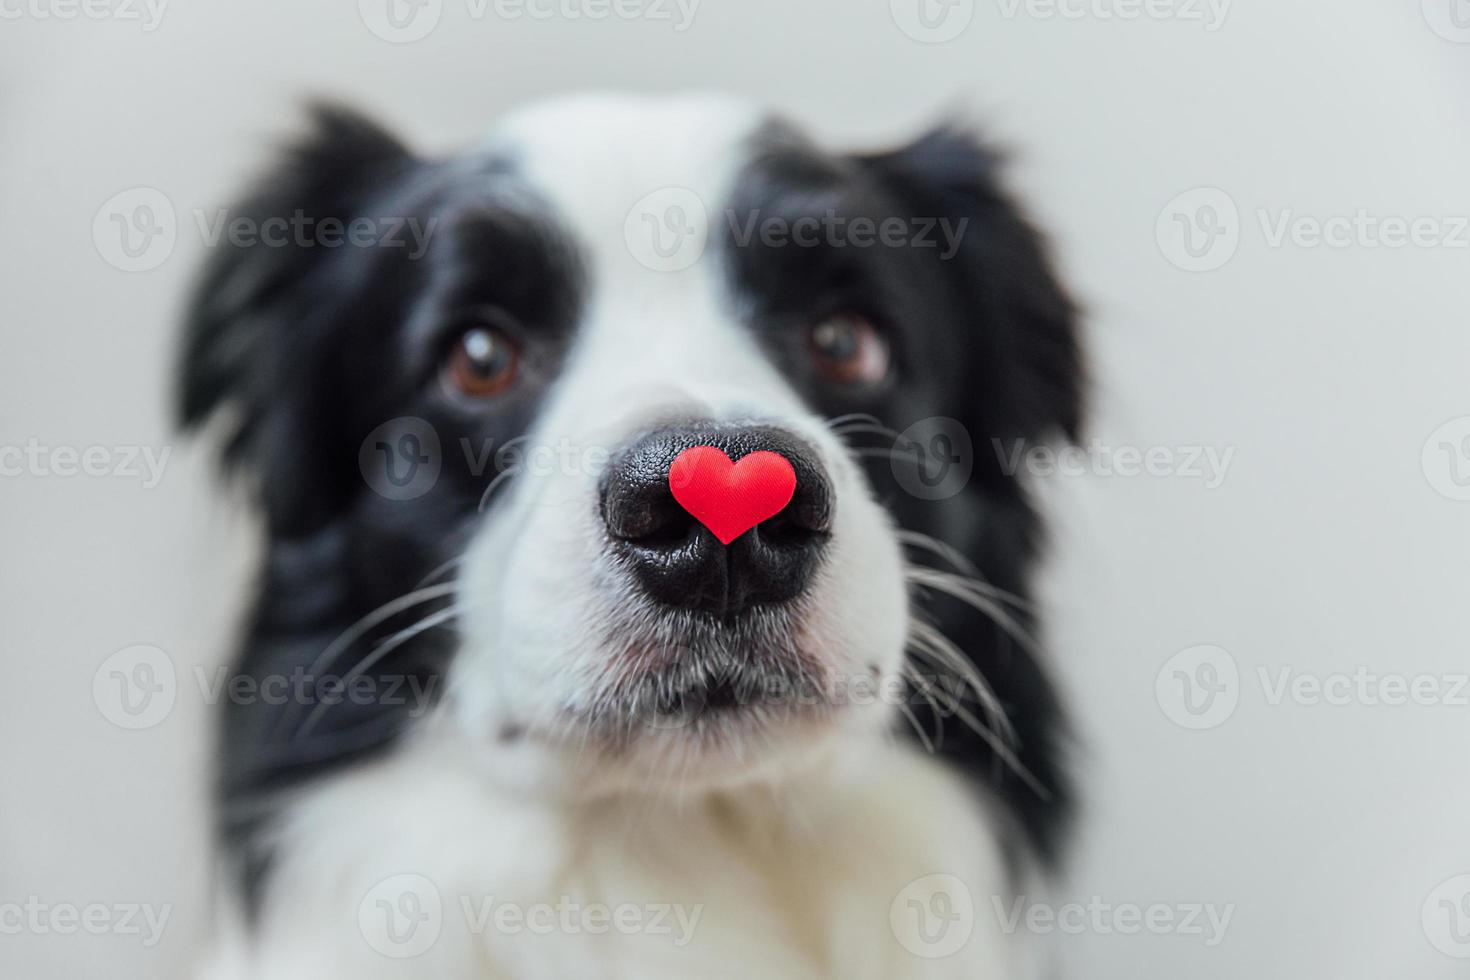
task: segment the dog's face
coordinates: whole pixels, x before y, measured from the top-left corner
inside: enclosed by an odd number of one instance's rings
[[[406,244],[252,246],[217,257],[198,298],[185,361],[184,416],[197,422],[227,400],[239,405],[234,455],[254,467],[272,542],[260,615],[241,669],[258,672],[302,663],[325,675],[413,673],[443,680],[432,718],[412,720],[379,704],[238,723],[244,738],[287,731],[282,767],[296,764],[290,741],[433,725],[556,786],[594,793],[658,785],[707,786],[798,766],[909,712],[910,646],[1015,683],[982,707],[1009,710],[1052,703],[1033,668],[990,662],[994,638],[940,643],[912,607],[906,547],[928,535],[980,569],[997,588],[1021,594],[1037,528],[996,446],[1075,430],[1080,380],[1070,304],[1049,273],[1034,235],[996,185],[992,158],[968,138],[942,131],[894,153],[859,157],[827,153],[746,106],[719,100],[574,99],[515,114],[477,151],[442,161],[423,161],[357,118],[332,113],[244,211],[256,221],[294,215],[413,230]],[[723,545],[673,499],[668,469],[683,450],[713,444],[735,460],[762,450],[785,456],[797,478],[785,510]],[[895,431],[938,417],[972,441],[966,479],[939,494],[907,492],[898,468],[926,464]],[[373,475],[417,464],[436,476],[403,487]]]

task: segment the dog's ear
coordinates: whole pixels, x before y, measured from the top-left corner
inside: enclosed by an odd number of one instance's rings
[[[215,247],[187,309],[175,406],[182,428],[196,428],[227,405],[230,429],[223,453],[227,465],[246,470],[257,489],[272,530],[285,535],[302,534],[323,523],[346,492],[341,445],[328,434],[341,394],[319,370],[329,354],[324,341],[342,274],[333,249],[290,229],[315,229],[330,220],[346,225],[359,213],[365,196],[414,163],[411,154],[396,138],[363,117],[341,107],[315,105],[309,132],[292,146],[240,204],[228,212],[222,227],[238,222],[249,236],[225,234]]]
[[[1051,266],[1046,243],[999,181],[1002,157],[973,134],[948,126],[933,130],[900,150],[860,158],[887,191],[905,203],[914,215],[948,223],[948,234],[959,235],[957,246],[943,259],[975,322],[972,377],[986,381],[975,390],[982,403],[972,418],[983,421],[986,437],[1007,440],[1043,440],[1060,435],[1076,441],[1083,422],[1085,381],[1076,307]]]

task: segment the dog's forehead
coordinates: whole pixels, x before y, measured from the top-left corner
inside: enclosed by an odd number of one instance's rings
[[[588,242],[602,242],[619,237],[629,214],[648,196],[675,189],[692,193],[714,210],[723,202],[752,151],[752,140],[769,117],[759,106],[733,97],[705,95],[671,97],[584,95],[533,105],[506,118],[491,134],[491,149],[513,160],[517,173],[559,212],[559,217]]]

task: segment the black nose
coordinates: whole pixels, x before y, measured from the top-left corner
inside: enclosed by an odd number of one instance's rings
[[[727,617],[755,605],[784,602],[801,595],[817,566],[830,528],[834,501],[830,484],[814,449],[789,432],[771,426],[721,426],[710,423],[664,428],[647,434],[614,457],[602,480],[602,512],[615,549],[643,590],[659,602]],[[726,547],[675,500],[669,482],[670,465],[686,449],[704,445],[717,447],[734,461],[759,451],[776,452],[790,462],[796,477],[795,495],[782,511],[738,536]]]

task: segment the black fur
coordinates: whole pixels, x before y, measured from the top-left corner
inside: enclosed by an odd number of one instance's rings
[[[759,137],[729,212],[729,252],[737,294],[755,298],[749,318],[783,366],[807,362],[788,346],[797,325],[832,309],[857,310],[885,329],[899,367],[880,390],[852,392],[795,367],[787,374],[824,416],[866,413],[899,432],[924,418],[943,417],[960,420],[973,442],[974,474],[954,499],[924,500],[896,487],[892,461],[880,457],[867,465],[870,482],[903,527],[935,537],[961,553],[992,584],[1025,600],[1030,598],[1030,574],[1042,542],[1042,525],[1015,474],[1004,472],[1002,461],[1015,444],[1077,437],[1082,418],[1084,380],[1075,306],[1051,269],[1042,240],[999,183],[999,158],[976,138],[944,128],[890,154],[844,158],[824,155],[778,124]],[[920,592],[918,608],[972,659],[1003,702],[1018,736],[1020,760],[1040,785],[1021,779],[976,733],[952,719],[945,725],[925,704],[915,712],[942,754],[973,775],[1009,805],[1024,835],[1043,856],[1057,857],[1072,810],[1072,791],[1063,759],[1066,736],[1063,712],[1042,664],[1002,628],[955,599]],[[957,251],[914,244],[856,247],[836,236],[837,247],[766,246],[748,232],[752,216],[780,216],[786,223],[834,213],[843,220],[901,218],[920,235],[929,221],[966,222]],[[1011,614],[1029,633],[1037,626],[1024,605]]]
[[[582,271],[566,242],[521,186],[513,207],[502,193],[515,185],[508,162],[495,158],[440,162],[420,160],[375,125],[341,109],[321,108],[308,137],[290,151],[235,213],[259,222],[304,213],[315,220],[437,221],[426,254],[414,259],[407,248],[337,245],[228,247],[212,257],[188,312],[178,409],[184,426],[198,426],[219,408],[232,410],[225,460],[244,471],[267,519],[268,546],[251,619],[233,670],[257,683],[302,671],[362,616],[417,587],[426,575],[458,555],[474,526],[485,485],[496,476],[494,455],[475,473],[451,435],[498,448],[525,432],[571,338],[582,289]],[[317,689],[367,656],[375,644],[448,602],[443,598],[384,620],[314,672],[306,699],[276,706],[254,698],[225,704],[220,753],[220,831],[253,888],[269,859],[259,842],[275,794],[385,748],[405,729],[407,704],[336,704],[304,739],[299,728],[327,692]],[[442,351],[464,324],[488,308],[508,312],[533,338],[537,357],[526,368],[530,379],[491,416],[458,404],[435,385]],[[371,492],[357,461],[362,441],[383,422],[406,415],[425,419],[441,434],[447,463],[432,490],[415,500],[393,501]],[[443,631],[429,631],[382,659],[369,675],[383,687],[412,685],[435,693],[451,648]]]
[[[235,673],[258,680],[305,668],[361,616],[410,590],[460,551],[476,524],[481,495],[497,471],[472,472],[456,441],[500,446],[526,431],[575,334],[585,276],[574,246],[516,178],[514,161],[484,156],[444,161],[421,160],[376,126],[340,109],[321,109],[310,136],[287,155],[236,213],[260,222],[269,217],[433,219],[437,229],[423,257],[378,247],[228,247],[212,258],[190,309],[182,358],[179,416],[191,428],[229,406],[225,459],[245,472],[267,520],[268,551]],[[1082,375],[1072,305],[1050,270],[1040,241],[996,182],[996,158],[969,137],[942,130],[890,155],[826,157],[775,128],[762,139],[727,211],[735,219],[753,210],[790,216],[835,208],[847,215],[968,218],[959,253],[945,260],[937,250],[768,248],[726,240],[726,262],[750,323],[800,392],[823,414],[869,413],[898,430],[923,417],[952,416],[964,423],[975,443],[975,477],[955,499],[927,502],[899,491],[886,460],[868,466],[873,485],[903,526],[935,536],[962,552],[995,585],[1025,598],[1041,535],[1038,519],[1013,475],[1004,473],[990,441],[1075,436],[1080,423]],[[275,793],[382,750],[411,722],[400,705],[336,705],[307,739],[291,737],[321,692],[303,704],[228,704],[223,717],[219,798],[222,835],[253,893],[270,861],[261,839]],[[921,596],[921,607],[977,664],[1000,696],[1019,735],[1021,761],[1040,783],[1040,791],[1000,764],[985,743],[951,720],[940,750],[996,792],[1040,854],[1055,853],[1070,809],[1060,708],[1040,663],[993,624],[957,602]],[[508,315],[523,333],[529,379],[492,412],[464,410],[434,384],[439,357],[458,327],[488,307]],[[807,371],[786,327],[840,307],[863,311],[888,332],[898,366],[892,383],[861,396],[834,389]],[[370,491],[357,464],[362,440],[385,419],[423,417],[442,435],[444,470],[432,491],[412,501],[390,501]],[[428,630],[377,663],[371,675],[435,688],[453,651],[448,634]],[[378,623],[321,670],[338,676],[386,637],[434,608],[432,603]]]

